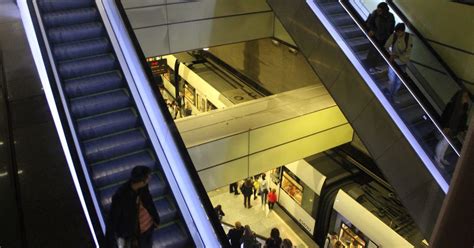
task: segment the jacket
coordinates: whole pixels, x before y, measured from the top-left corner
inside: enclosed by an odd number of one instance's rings
[[[277,197],[275,193],[273,192],[269,192],[268,195],[268,202],[273,203],[275,203],[277,201]]]
[[[441,123],[440,123],[443,128],[449,128],[451,132],[449,135],[456,136],[460,132],[467,130],[467,122],[468,116],[469,104],[462,104],[462,96],[460,92],[458,92],[451,98],[449,103],[446,105],[445,109],[442,114],[441,119]]]
[[[141,199],[143,206],[151,216],[156,224],[160,224],[160,219],[156,209],[151,195],[147,186],[137,191],[134,191],[131,186],[131,182],[127,182],[118,189],[112,198],[112,202],[107,225],[106,238],[106,247],[116,247],[116,240],[118,237],[127,239],[132,238],[138,238],[140,234],[138,214],[138,205],[137,203],[138,197]]]
[[[241,191],[244,196],[248,196],[252,195],[253,191],[253,184],[247,185],[245,182],[241,187]]]
[[[282,239],[279,237],[275,239],[270,237],[266,240],[265,245],[268,248],[280,248],[280,247],[282,243]]]
[[[243,236],[244,230],[244,228],[242,227],[240,228],[236,228],[230,229],[227,235],[228,239],[230,239],[231,245],[232,248],[239,248],[241,245],[241,240]]]
[[[395,19],[392,13],[389,12],[385,15],[381,15],[377,14],[376,10],[369,15],[367,22],[368,30],[374,32],[375,34],[375,38],[380,42],[385,42],[388,38],[394,31],[395,23]]]
[[[388,50],[391,55],[395,55],[399,56],[396,62],[399,64],[405,64],[409,62],[410,58],[411,52],[413,45],[411,36],[408,33],[404,33],[405,37],[398,38],[397,36],[396,40],[395,37],[396,33],[392,33],[388,39],[385,44],[385,48]],[[395,42],[394,44],[394,38]]]

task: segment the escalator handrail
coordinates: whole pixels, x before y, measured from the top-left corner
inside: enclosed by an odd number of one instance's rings
[[[163,115],[166,121],[166,124],[170,131],[171,137],[176,145],[178,150],[180,151],[180,156],[184,163],[185,168],[192,181],[193,187],[195,188],[202,205],[206,213],[207,217],[217,236],[222,246],[225,247],[229,246],[229,242],[223,230],[220,222],[215,212],[211,202],[195,168],[186,148],[172,117],[168,114]],[[140,66],[145,73],[145,77],[148,79],[146,83],[150,83],[150,88],[154,90],[151,93],[156,101],[158,106],[163,113],[169,113],[165,103],[162,98],[157,95],[157,92],[160,92],[156,84],[151,83],[154,79],[151,70],[146,62],[146,58],[129,20],[121,0],[115,0],[115,4],[119,12],[133,46],[134,49],[140,60]]]
[[[383,57],[386,62],[394,71],[397,76],[400,80],[405,86],[409,92],[423,110],[426,115],[431,121],[434,125],[438,131],[447,141],[449,145],[454,151],[459,158],[460,155],[460,150],[454,145],[455,143],[444,133],[440,124],[439,125],[440,116],[429,102],[425,96],[412,80],[406,75],[395,62],[391,62],[389,59],[389,54],[383,46],[378,44],[373,38],[369,36],[365,26],[364,22],[352,5],[348,0],[339,0],[339,2],[349,15],[356,23],[367,38],[378,51],[381,56]]]
[[[389,6],[395,13],[405,24],[410,30],[412,32],[418,37],[423,44],[437,60],[440,64],[445,70],[448,74],[458,85],[461,89],[466,90],[471,94],[471,93],[467,88],[463,82],[446,63],[436,51],[430,44],[427,39],[423,36],[409,20],[407,17],[393,1],[394,0],[385,0]]]

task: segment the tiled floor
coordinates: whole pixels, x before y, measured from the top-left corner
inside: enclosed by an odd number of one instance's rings
[[[287,238],[291,240],[294,246],[299,248],[308,247],[317,247],[317,245],[313,243],[305,243],[295,232],[304,232],[301,230],[292,230],[287,223],[282,220],[279,215],[273,211],[269,211],[268,206],[263,209],[260,198],[251,201],[252,208],[248,209],[244,208],[243,203],[243,196],[241,195],[235,196],[234,194],[230,194],[228,187],[224,187],[208,193],[209,194],[211,201],[214,206],[221,204],[226,216],[224,216],[222,221],[234,225],[235,221],[240,221],[244,225],[249,225],[256,234],[266,237],[268,237],[272,228],[276,227],[279,229],[282,239]]]

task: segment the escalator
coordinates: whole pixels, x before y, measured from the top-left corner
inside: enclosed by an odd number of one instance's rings
[[[449,187],[449,182],[456,162],[459,157],[460,145],[442,133],[439,123],[441,112],[450,96],[440,96],[444,93],[429,86],[435,84],[436,77],[415,74],[411,69],[405,73],[395,64],[389,61],[386,51],[369,38],[366,32],[364,20],[352,5],[355,1],[337,0],[299,0],[295,1],[267,0],[273,11],[295,42],[353,127],[386,178],[396,190],[400,198],[426,237],[430,236],[444,197]],[[440,165],[435,159],[435,147],[440,140],[445,140],[449,145],[447,154],[449,165]],[[403,83],[399,91],[393,97],[387,92],[391,82],[387,76],[387,70],[393,70]],[[367,58],[370,49],[377,49],[379,58],[377,68],[384,73],[370,73]],[[443,83],[451,84],[454,92],[464,88],[461,84],[451,78],[443,79]],[[416,34],[412,34],[413,39],[421,39]],[[426,49],[427,57],[432,50]],[[424,44],[417,44],[418,48]],[[445,99],[444,103],[438,99]]]
[[[50,48],[50,60],[55,66],[59,83],[58,92],[66,101],[65,107],[70,116],[71,129],[79,144],[79,158],[82,156],[87,169],[83,173],[86,177],[83,181],[90,181],[92,202],[99,206],[96,210],[97,217],[102,224],[102,230],[96,230],[98,237],[102,235],[113,195],[118,188],[128,180],[132,168],[138,165],[144,165],[150,167],[153,173],[149,183],[149,188],[161,220],[160,227],[153,232],[153,247],[186,247],[203,246],[196,238],[195,229],[188,226],[195,220],[186,221],[184,211],[189,211],[185,205],[177,203],[176,196],[159,159],[158,152],[150,139],[150,130],[145,125],[118,58],[95,1],[91,0],[60,1],[56,0],[39,0],[34,4],[29,2],[31,10],[36,6],[38,24],[42,29],[46,47]]]

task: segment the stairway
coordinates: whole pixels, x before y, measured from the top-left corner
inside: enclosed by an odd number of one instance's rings
[[[112,196],[119,187],[128,180],[132,168],[137,165],[149,166],[154,172],[148,185],[161,219],[160,227],[153,234],[154,247],[190,247],[194,246],[163,172],[145,128],[141,120],[133,98],[126,82],[97,8],[93,0],[39,0],[38,4],[41,16],[64,92],[68,102],[68,106],[88,169],[95,192],[101,205],[102,213],[106,219],[110,206]]]

